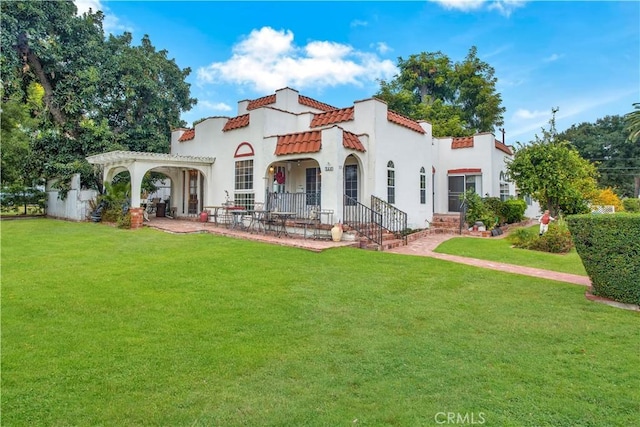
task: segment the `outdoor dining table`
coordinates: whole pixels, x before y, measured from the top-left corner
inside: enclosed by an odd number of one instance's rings
[[[248,228],[250,232],[254,231],[258,233],[262,230],[263,234],[268,230],[266,229],[267,223],[267,216],[269,212],[266,210],[251,210],[247,212],[250,214],[251,218]]]
[[[284,234],[286,237],[290,237],[286,229],[286,221],[292,218],[296,215],[296,212],[271,212],[270,214],[273,219],[276,226],[276,236],[279,237]]]
[[[244,209],[233,209],[228,211],[232,214],[232,220],[229,228],[232,229],[245,229],[246,227],[243,221],[243,217],[247,215],[248,211]]]

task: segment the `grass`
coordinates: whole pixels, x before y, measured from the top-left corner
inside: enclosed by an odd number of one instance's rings
[[[508,236],[503,238],[491,238],[457,237],[445,241],[436,248],[435,252],[492,261],[501,262],[522,266],[540,268],[560,272],[588,276],[579,256],[574,248],[568,254],[555,254],[544,252],[524,249],[512,248]],[[538,229],[537,225],[532,228]]]
[[[209,235],[172,235],[149,229],[130,231],[95,224],[42,220],[2,221],[2,425],[7,426],[99,425],[176,426],[245,425],[294,426],[384,425],[393,426],[441,425],[443,412],[471,416],[489,426],[572,426],[631,425],[636,421],[640,395],[638,314],[587,301],[582,287],[492,271],[432,259],[341,248],[318,253]]]

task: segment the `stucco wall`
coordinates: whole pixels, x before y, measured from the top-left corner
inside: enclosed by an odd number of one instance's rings
[[[84,190],[80,188],[80,174],[73,175],[71,183],[71,188],[63,201],[59,196],[59,192],[51,188],[53,181],[49,181],[46,186],[47,200],[47,216],[76,221],[86,221],[90,215],[91,211],[90,201],[96,199],[98,192],[94,190]]]

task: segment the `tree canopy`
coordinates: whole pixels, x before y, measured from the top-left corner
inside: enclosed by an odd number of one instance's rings
[[[578,125],[573,125],[568,129],[558,134],[557,138],[569,141],[582,157],[595,164],[599,172],[598,185],[603,188],[612,187],[620,197],[637,197],[640,185],[640,143],[634,142],[630,136],[628,125],[628,120],[621,116],[607,116],[592,123],[582,123]]]
[[[100,11],[76,15],[77,9],[72,1],[41,2],[13,1],[1,3],[2,21],[1,41],[4,50],[0,62],[2,90],[2,108],[9,107],[26,112],[31,123],[24,114],[13,114],[17,122],[11,129],[16,146],[24,148],[24,137],[17,136],[21,131],[26,137],[29,162],[34,176],[45,178],[68,178],[72,173],[81,172],[83,185],[100,187],[85,156],[118,149],[138,151],[169,152],[170,129],[186,125],[180,118],[180,112],[189,110],[197,101],[190,97],[190,85],[184,81],[191,72],[190,68],[180,69],[164,50],[157,51],[147,36],[142,37],[140,45],[133,45],[131,33],[106,38],[102,27],[103,15]],[[3,167],[13,162],[2,150]],[[40,104],[34,104],[34,91],[41,91]],[[14,179],[10,174],[2,174],[3,182]]]
[[[500,94],[496,92],[496,83],[495,70],[488,64],[477,57],[477,49],[474,45],[469,51],[465,59],[455,63],[441,52],[425,52],[411,56],[407,59],[398,58],[399,74],[391,81],[380,81],[380,89],[375,96],[387,102],[389,109],[417,120],[425,120],[432,123],[434,136],[467,136],[480,132],[493,132],[496,127],[504,124],[503,115],[505,111]]]
[[[555,130],[555,119],[551,118],[549,130],[542,129],[543,137],[536,136],[536,140],[527,145],[521,144],[516,147],[513,159],[507,162],[507,169],[510,177],[515,183],[521,194],[529,195],[545,209],[549,209],[554,215],[561,211],[566,214],[583,213],[588,212],[588,204],[597,196],[596,169],[592,163],[582,158],[576,149],[567,141],[558,139]]]

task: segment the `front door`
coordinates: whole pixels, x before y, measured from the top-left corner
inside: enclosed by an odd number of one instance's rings
[[[461,200],[461,196],[465,190],[465,176],[448,176],[448,212],[460,212]]]

